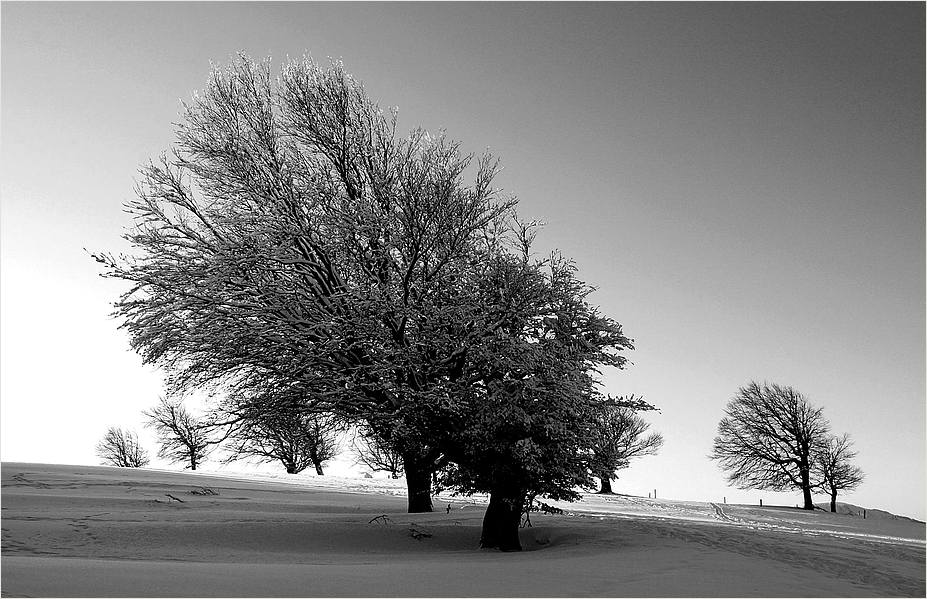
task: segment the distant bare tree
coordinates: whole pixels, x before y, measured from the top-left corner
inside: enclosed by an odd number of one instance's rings
[[[210,439],[208,427],[190,414],[180,402],[172,402],[162,397],[160,403],[149,411],[142,412],[149,419],[146,425],[155,429],[160,446],[158,457],[176,463],[185,463],[193,471],[208,455],[215,442]]]
[[[605,403],[597,408],[594,433],[595,437],[592,462],[594,473],[601,481],[600,494],[612,494],[611,481],[617,470],[628,467],[631,459],[654,454],[662,447],[664,440],[661,434],[656,432],[645,436],[650,425],[639,416],[635,407]],[[641,405],[646,407],[638,409],[651,409],[653,407],[638,401]],[[629,401],[633,404],[635,399],[633,395]]]
[[[388,471],[393,479],[398,479],[404,472],[402,456],[383,436],[374,432],[372,428],[364,426],[355,430],[352,442],[352,452],[355,457],[354,465],[364,465],[372,471]]]
[[[788,387],[751,382],[747,387],[741,388],[725,409],[725,416],[720,422],[710,458],[718,461],[722,470],[726,471],[728,481],[743,489],[763,489],[775,491],[799,490],[803,493],[804,509],[814,510],[811,493],[815,486],[812,476],[815,458],[827,441],[829,426],[822,414],[822,409],[813,407],[801,394]]]
[[[96,446],[96,454],[102,460],[102,464],[123,467],[137,468],[147,465],[150,461],[146,450],[140,447],[136,433],[132,431],[125,431],[118,427],[110,427],[104,437]]]
[[[831,499],[830,506],[832,512],[836,512],[836,502],[838,491],[851,491],[864,481],[864,474],[861,469],[848,463],[859,453],[850,449],[852,444],[847,433],[839,437],[835,436],[830,437],[825,445],[819,451],[815,460],[815,474],[819,478],[818,487],[830,495]]]
[[[263,462],[280,461],[288,474],[295,474],[301,472],[310,466],[314,466],[316,473],[323,476],[323,466],[338,454],[338,438],[343,429],[342,425],[334,416],[306,411],[295,404],[251,414],[242,420],[239,426],[231,435],[232,442],[231,455],[227,461],[250,458],[255,458]]]

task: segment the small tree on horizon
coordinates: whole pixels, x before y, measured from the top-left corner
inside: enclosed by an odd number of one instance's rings
[[[358,466],[365,466],[374,472],[381,471],[388,472],[392,479],[398,479],[404,472],[401,453],[392,446],[388,440],[368,426],[361,426],[354,430],[351,445],[354,458],[354,464]]]
[[[613,494],[611,483],[617,470],[628,467],[631,459],[656,454],[663,445],[664,439],[660,433],[656,432],[645,435],[651,425],[636,413],[640,410],[654,410],[653,406],[631,396],[628,400],[621,400],[631,405],[614,404],[606,402],[597,407],[594,431],[594,443],[592,463],[593,474],[601,480],[599,494]]]
[[[803,496],[803,509],[814,510],[811,492],[816,485],[812,478],[816,458],[827,441],[829,426],[822,414],[822,409],[814,407],[800,394],[790,387],[752,382],[747,387],[741,388],[725,409],[725,416],[720,422],[710,458],[718,461],[721,469],[727,473],[727,480],[741,489],[761,489],[775,491],[799,490]]]
[[[142,467],[150,463],[147,451],[139,445],[137,435],[134,431],[125,431],[119,427],[110,427],[104,437],[96,446],[96,454],[102,461],[102,465],[110,465],[118,467],[124,467],[137,468]]]
[[[317,475],[322,476],[327,462],[337,456],[339,449],[338,438],[343,427],[333,416],[306,411],[298,403],[287,406],[253,413],[243,418],[229,435],[232,443],[226,462],[255,457],[260,462],[281,462],[288,474],[298,474],[312,465]]]
[[[850,449],[852,444],[847,433],[840,436],[831,436],[823,447],[821,447],[815,460],[815,473],[819,480],[817,486],[829,495],[831,512],[836,512],[836,503],[838,491],[851,491],[858,487],[864,480],[864,474],[861,469],[848,463],[859,453]]]
[[[160,446],[158,457],[174,463],[184,463],[185,467],[195,471],[197,466],[203,462],[209,454],[214,443],[209,436],[208,427],[191,415],[181,403],[169,401],[166,397],[162,397],[160,403],[148,411],[142,413],[149,418],[146,425],[156,431]]]

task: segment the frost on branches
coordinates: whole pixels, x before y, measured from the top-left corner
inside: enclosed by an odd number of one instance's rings
[[[619,324],[599,314],[585,299],[591,289],[577,280],[571,262],[557,256],[537,261],[530,250],[537,223],[524,223],[516,217],[514,201],[491,186],[499,165],[491,156],[463,156],[458,143],[415,129],[405,137],[397,135],[397,113],[382,111],[338,62],[324,68],[309,59],[288,62],[274,78],[269,60],[257,63],[242,55],[226,68],[214,68],[205,90],[186,105],[173,151],[143,169],[136,199],[127,205],[137,225],[126,237],[134,249],[131,256],[96,255],[107,275],[132,285],[114,306],[134,349],[148,362],[165,370],[170,394],[205,391],[225,398],[218,423],[235,427],[236,400],[253,404],[297,397],[303,411],[331,415],[376,432],[401,456],[408,487],[410,511],[431,511],[432,477],[439,469],[458,490],[492,492],[488,525],[508,528],[486,535],[486,546],[511,545],[511,519],[496,506],[519,512],[526,497],[535,492],[568,499],[590,482],[592,404],[602,401],[592,377],[597,368],[625,366],[620,351],[633,348]]]

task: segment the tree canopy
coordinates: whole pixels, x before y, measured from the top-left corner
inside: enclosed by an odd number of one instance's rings
[[[591,488],[590,466],[594,405],[602,399],[593,374],[603,366],[623,367],[627,360],[617,352],[633,347],[618,323],[602,315],[585,300],[592,289],[576,279],[574,265],[556,256],[541,263],[511,261],[500,278],[486,291],[501,295],[488,305],[522,305],[511,312],[497,335],[483,343],[468,365],[464,377],[468,384],[458,391],[466,406],[456,430],[452,467],[444,474],[451,487],[467,492],[489,492],[491,496],[481,546],[518,550],[517,525],[529,499],[540,494],[555,499],[578,499],[577,487]]]
[[[178,394],[211,386],[229,393],[303,393],[314,409],[399,422],[418,406],[447,396],[442,387],[460,371],[469,343],[493,332],[494,323],[484,318],[465,285],[478,276],[489,255],[504,251],[515,205],[490,187],[497,165],[487,154],[476,161],[473,185],[462,184],[473,157],[460,155],[459,145],[416,129],[405,139],[395,137],[396,115],[388,118],[338,62],[325,69],[308,59],[285,64],[278,80],[271,79],[269,60],[257,63],[243,56],[224,69],[214,68],[207,89],[186,106],[173,153],[143,169],[137,199],[127,204],[138,226],[126,237],[139,252],[133,256],[97,255],[109,275],[134,284],[115,306],[135,350],[168,373],[169,389]],[[406,471],[430,470],[439,462],[441,452],[429,441],[402,446]]]
[[[815,457],[826,442],[829,426],[822,414],[822,409],[814,407],[799,393],[790,387],[752,382],[741,389],[725,407],[725,417],[720,421],[710,457],[718,461],[721,468],[726,471],[728,481],[743,489],[765,489],[775,491],[798,489],[803,493],[804,509],[814,509],[811,494],[814,484],[812,473]]]

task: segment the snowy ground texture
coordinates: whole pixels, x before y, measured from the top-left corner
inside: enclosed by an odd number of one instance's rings
[[[2,463],[2,545],[0,589],[4,597],[49,596],[206,596],[497,597],[585,596],[650,597],[818,597],[925,596],[925,523],[876,513],[866,518],[777,507],[741,506],[621,496],[588,496],[575,504],[561,504],[564,515],[533,514],[531,527],[520,530],[524,553],[503,553],[476,549],[486,498],[439,495],[432,514],[407,514],[402,480],[231,473],[181,473],[162,470]]]

